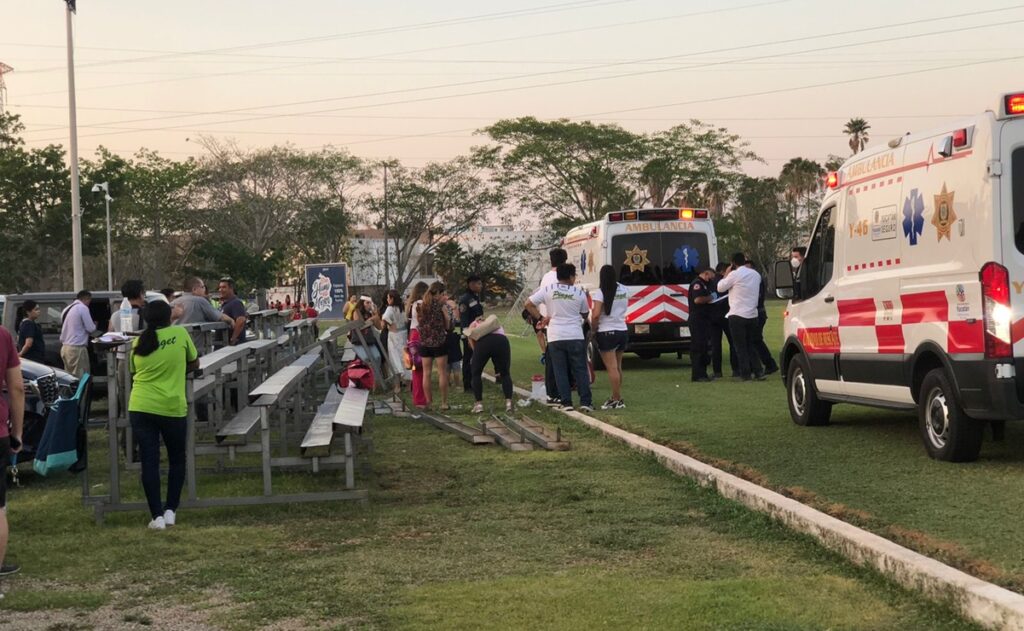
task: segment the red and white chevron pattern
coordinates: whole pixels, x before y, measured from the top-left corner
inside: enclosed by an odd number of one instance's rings
[[[626,319],[628,324],[642,324],[666,322],[685,323],[688,319],[688,288],[678,285],[651,285],[647,286],[631,286],[627,287],[630,293]]]

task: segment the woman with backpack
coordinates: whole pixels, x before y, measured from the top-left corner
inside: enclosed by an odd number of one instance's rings
[[[144,314],[146,329],[133,343],[128,366],[134,377],[128,408],[131,425],[138,444],[141,467],[141,480],[152,518],[148,528],[159,530],[176,524],[176,513],[185,479],[186,461],[186,420],[188,407],[185,391],[186,372],[198,368],[198,353],[187,330],[179,326],[171,326],[171,306],[162,300],[148,304]],[[160,474],[160,444],[162,438],[168,454],[168,474],[166,503],[161,504]]]
[[[436,364],[438,371],[442,410],[449,410],[448,399],[448,379],[447,360],[448,356],[447,337],[450,320],[445,304],[447,299],[444,285],[440,282],[434,282],[430,286],[422,301],[416,308],[422,366],[422,378],[426,409],[430,409],[432,402],[432,386],[431,379],[432,367]]]

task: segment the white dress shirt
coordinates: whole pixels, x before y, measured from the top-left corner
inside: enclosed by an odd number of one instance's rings
[[[728,292],[729,305],[730,309],[726,317],[736,316],[748,319],[756,319],[761,279],[761,275],[756,271],[748,267],[744,266],[734,270],[719,282],[717,288],[719,292]]]

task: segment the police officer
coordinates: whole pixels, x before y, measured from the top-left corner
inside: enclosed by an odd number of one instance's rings
[[[460,326],[462,333],[462,347],[463,355],[462,366],[463,386],[466,393],[471,392],[472,374],[471,370],[472,356],[473,352],[465,333],[469,328],[471,323],[484,315],[484,311],[481,300],[482,280],[479,275],[472,275],[467,278],[465,293],[460,297],[458,302]]]
[[[690,351],[693,382],[707,382],[711,381],[707,374],[707,368],[710,362],[710,345],[714,292],[711,284],[715,277],[715,270],[706,267],[690,285],[688,299],[690,305],[689,326],[691,335],[690,344]]]

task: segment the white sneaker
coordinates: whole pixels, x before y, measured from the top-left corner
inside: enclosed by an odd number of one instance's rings
[[[167,509],[164,514],[163,519],[166,526],[174,526],[176,522],[176,515],[174,511]]]
[[[160,530],[165,530],[166,527],[164,518],[159,516],[149,521],[148,527],[149,529]]]

